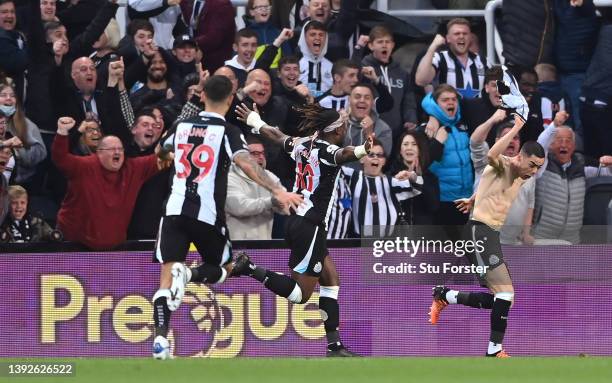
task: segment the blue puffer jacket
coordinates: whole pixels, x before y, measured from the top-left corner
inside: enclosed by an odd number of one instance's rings
[[[470,157],[469,142],[469,137],[466,132],[457,128],[457,124],[461,117],[459,108],[454,118],[450,118],[437,104],[430,93],[422,100],[422,106],[426,113],[434,117],[439,121],[441,125],[446,127],[449,133],[448,138],[444,144],[444,148],[442,157],[440,161],[436,161],[431,164],[430,169],[439,179],[440,191],[440,200],[444,202],[450,202],[460,198],[469,198],[473,192],[474,174]]]

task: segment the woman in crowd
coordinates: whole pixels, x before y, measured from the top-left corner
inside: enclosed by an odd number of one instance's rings
[[[5,137],[12,137],[13,144],[16,162],[14,183],[22,185],[27,189],[34,186],[33,177],[36,172],[36,166],[46,158],[47,152],[38,128],[33,122],[26,118],[22,108],[21,103],[17,100],[15,91],[11,83],[0,83],[0,112],[6,116],[6,126]]]
[[[399,148],[397,151],[399,155],[391,165],[389,174],[394,176],[403,171],[407,171],[416,176],[421,176],[423,180],[420,194],[412,198],[401,201],[401,212],[400,223],[412,225],[431,225],[435,214],[439,205],[440,191],[437,177],[429,170],[430,158],[427,137],[419,132],[409,131],[402,134],[398,140]]]

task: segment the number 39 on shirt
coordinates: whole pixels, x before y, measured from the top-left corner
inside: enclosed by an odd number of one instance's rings
[[[188,178],[191,174],[194,166],[199,171],[199,175],[192,181],[199,184],[209,173],[213,166],[214,162],[214,152],[213,148],[205,144],[200,144],[194,148],[195,145],[191,143],[180,143],[178,145],[179,163],[183,165],[183,170],[176,174],[179,179]]]

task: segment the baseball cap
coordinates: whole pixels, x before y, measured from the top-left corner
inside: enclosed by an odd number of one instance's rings
[[[173,48],[176,48],[184,45],[189,44],[195,47],[197,46],[196,43],[191,36],[187,34],[184,34],[174,39]]]

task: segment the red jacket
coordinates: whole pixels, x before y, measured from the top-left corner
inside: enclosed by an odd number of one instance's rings
[[[232,47],[236,31],[235,18],[235,10],[229,0],[205,0],[204,6],[199,15],[198,23],[193,36],[203,53],[203,67],[213,73],[215,70],[224,65],[224,62],[232,57],[233,53]],[[194,0],[182,0],[180,5],[185,23],[189,27],[193,9]]]
[[[63,233],[66,240],[81,243],[94,250],[111,249],[125,241],[128,227],[139,191],[143,183],[158,172],[155,155],[125,159],[123,166],[118,172],[111,172],[103,168],[96,155],[84,156],[76,156],[69,153],[68,136],[56,135],[52,148],[52,158],[54,163],[66,177],[68,181],[67,191],[57,216],[57,226]]]

